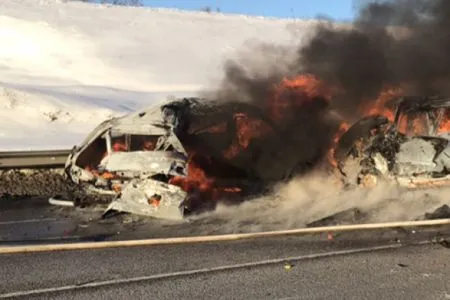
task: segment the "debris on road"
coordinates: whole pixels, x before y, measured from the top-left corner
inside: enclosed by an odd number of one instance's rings
[[[367,214],[362,212],[359,208],[351,208],[331,215],[309,223],[308,222],[307,227],[330,226],[335,225],[354,224],[363,221]]]
[[[446,248],[449,248],[450,250],[450,241],[445,239],[441,239],[439,242],[439,244]]]
[[[447,205],[443,205],[441,206],[432,212],[430,213],[425,213],[425,219],[435,219],[450,218],[450,207]]]
[[[56,199],[52,197],[50,199],[49,197],[49,202],[51,205],[60,206],[70,207],[74,207],[75,205],[73,201],[67,200]]]
[[[292,269],[294,266],[292,263],[286,262],[284,265],[284,269],[288,271]]]
[[[333,241],[334,239],[333,233],[329,232],[328,234],[327,232],[327,240],[329,241]]]

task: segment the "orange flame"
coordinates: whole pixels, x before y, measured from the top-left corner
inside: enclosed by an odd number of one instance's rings
[[[302,106],[312,101],[317,97],[330,101],[332,93],[331,89],[327,88],[324,83],[312,75],[308,74],[291,79],[285,78],[273,89],[273,93],[269,98],[267,104],[267,108],[272,119],[276,121],[283,120],[291,110]],[[226,159],[233,159],[242,151],[248,148],[252,140],[263,136],[270,132],[271,128],[262,120],[250,117],[243,113],[237,113],[233,116],[236,129],[234,142],[222,153]],[[221,192],[239,192],[240,188],[221,188],[214,186],[215,182],[214,179],[208,178],[202,170],[193,162],[192,158],[194,154],[191,154],[189,161],[189,174],[186,178],[176,177],[169,182],[178,185],[188,192],[196,190],[204,193],[211,192],[213,197]],[[224,130],[223,126],[211,127],[208,131],[212,133],[218,133]]]
[[[441,122],[437,131],[437,133],[449,133],[450,131],[450,110],[447,110],[443,117],[443,119]]]
[[[169,184],[177,185],[187,192],[192,192],[195,190],[202,192],[206,192],[212,190],[213,184],[214,184],[214,180],[207,177],[204,172],[201,168],[197,166],[193,160],[194,154],[190,154],[188,160],[188,177],[182,177],[178,176],[174,177],[169,180]]]
[[[270,129],[262,120],[251,118],[245,114],[241,113],[235,113],[234,117],[236,125],[236,137],[234,142],[228,149],[224,151],[224,158],[231,159],[237,156],[242,149],[246,149],[249,145],[251,140],[262,136],[267,133]]]
[[[236,194],[242,191],[239,187],[218,187],[216,184],[215,179],[208,177],[205,173],[194,161],[195,153],[190,153],[188,160],[188,176],[186,177],[175,176],[169,180],[169,184],[177,185],[186,192],[191,194],[194,192],[200,192],[203,197],[207,197],[211,200],[216,200],[225,194]]]
[[[373,101],[368,101],[369,104],[362,107],[362,109],[364,116],[376,115],[377,114],[383,115],[391,121],[395,120],[394,119],[394,112],[389,108],[385,107],[388,101],[396,97],[399,97],[404,94],[403,88],[399,87],[394,88],[386,87],[379,94],[377,98]]]
[[[226,131],[227,124],[225,123],[227,122],[222,122],[222,123],[212,126],[206,129],[207,132],[212,133],[222,133]]]
[[[334,91],[326,86],[321,80],[310,74],[305,74],[294,78],[285,78],[278,84],[274,86],[273,93],[268,97],[266,108],[269,112],[269,116],[276,122],[281,121],[292,116],[292,111],[309,103],[319,97],[324,100],[329,102]],[[242,113],[236,113],[234,117],[236,124],[236,137],[233,143],[228,149],[224,151],[224,157],[228,159],[236,157],[243,149],[247,149],[251,141],[256,138],[266,135],[270,130],[266,123],[261,120],[252,118]]]
[[[279,85],[275,86],[274,91],[274,95],[269,99],[267,104],[271,117],[275,120],[280,120],[285,117],[290,110],[297,107],[300,107],[314,100],[315,98],[320,97],[329,101],[330,101],[334,91],[326,86],[321,80],[310,74],[304,74],[291,79],[287,78],[283,79]]]
[[[367,101],[368,104],[362,106],[361,109],[362,113],[362,117],[374,115],[382,115],[386,117],[391,121],[395,120],[394,119],[394,111],[390,108],[386,107],[387,102],[393,98],[398,97],[402,95],[404,91],[401,87],[392,88],[390,87],[386,87],[381,91],[376,99],[372,101]],[[334,155],[338,142],[340,138],[350,127],[349,123],[345,122],[342,122],[333,139],[332,144],[328,152],[327,157],[328,161],[332,167],[337,168],[337,163],[334,157]]]
[[[327,156],[328,161],[335,169],[337,166],[337,162],[335,158],[334,157],[335,150],[337,146],[339,140],[342,135],[349,129],[350,125],[346,122],[342,122],[338,130],[334,136],[331,147],[328,151]]]

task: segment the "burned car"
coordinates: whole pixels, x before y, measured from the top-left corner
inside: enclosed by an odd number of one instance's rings
[[[450,115],[450,99],[439,97],[420,97],[408,96],[394,99],[386,103],[386,107],[392,111],[394,116],[392,122],[384,115],[372,115],[359,120],[342,135],[338,143],[335,153],[335,158],[344,183],[348,186],[374,187],[381,180],[393,181],[403,187],[410,188],[427,188],[450,184],[450,147],[449,143]]]
[[[89,202],[99,196],[106,198],[109,204],[105,214],[118,211],[163,218],[178,219],[193,212],[214,208],[219,198],[235,203],[243,201],[244,197],[263,192],[274,182],[288,178],[296,167],[298,160],[295,155],[289,155],[293,159],[286,164],[292,167],[287,169],[279,162],[289,156],[277,147],[272,151],[260,151],[271,148],[267,145],[267,140],[261,141],[256,137],[264,132],[270,132],[270,145],[280,145],[283,141],[275,124],[258,108],[248,104],[236,102],[222,103],[218,105],[213,102],[198,98],[182,98],[157,105],[120,117],[104,121],[79,145],[74,147],[65,165],[65,174],[71,183],[82,189]],[[311,150],[311,161],[316,153]],[[292,153],[297,154],[293,148]]]
[[[183,203],[187,194],[179,187],[167,183],[172,176],[187,176],[187,154],[176,135],[176,117],[164,110],[154,109],[134,113],[123,117],[110,119],[98,125],[86,139],[78,146],[74,147],[66,162],[65,171],[69,180],[81,187],[87,195],[102,195],[115,200],[110,203],[108,210],[127,211],[139,214],[151,214],[158,211],[158,216],[169,218],[176,218],[183,214]]]

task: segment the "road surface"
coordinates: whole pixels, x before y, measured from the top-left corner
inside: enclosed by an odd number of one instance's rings
[[[22,296],[28,299],[128,299],[132,295],[134,299],[450,299],[450,249],[437,245],[407,246],[382,250],[367,250],[378,243],[365,240],[357,242],[309,242],[300,238],[285,238],[253,241],[206,244],[108,249],[29,254],[1,255],[0,297]]]
[[[201,244],[86,250],[0,255],[0,298],[53,299],[180,299],[443,299],[450,300],[450,249],[436,242],[448,240],[450,236],[449,226],[414,231],[399,229],[336,234],[330,238],[326,233],[297,237]],[[41,200],[29,201],[26,210],[20,208],[20,203],[9,203],[2,212],[0,230],[3,245],[18,244],[24,239],[38,243],[51,241],[58,242],[77,240],[109,240],[133,238],[146,238],[165,235],[191,235],[208,229],[214,234],[213,223],[204,223],[189,227],[182,225],[163,225],[156,223],[133,225],[110,221],[79,223],[90,219],[92,215],[86,214],[77,218],[69,217],[45,206]]]

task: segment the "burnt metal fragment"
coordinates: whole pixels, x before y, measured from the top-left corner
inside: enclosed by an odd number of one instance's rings
[[[425,219],[441,219],[450,218],[450,207],[447,205],[443,205],[441,206],[432,212],[430,213],[425,213]]]
[[[307,224],[307,227],[334,226],[332,225],[352,224],[359,223],[368,215],[357,208],[351,208],[346,210],[345,210],[326,217],[312,222]]]

